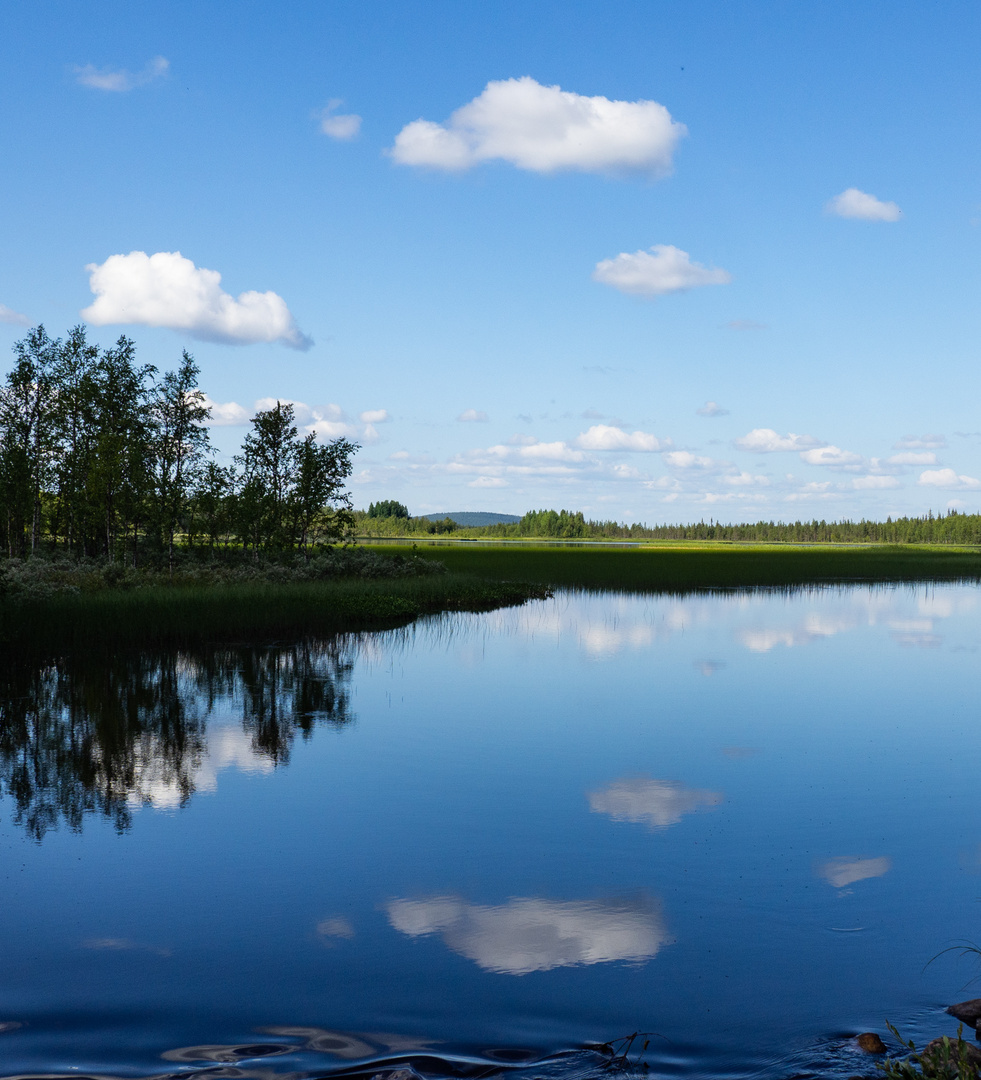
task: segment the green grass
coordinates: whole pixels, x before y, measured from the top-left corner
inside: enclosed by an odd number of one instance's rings
[[[309,635],[391,627],[405,624],[423,614],[457,610],[480,611],[522,602],[548,594],[545,588],[484,580],[460,572],[415,578],[294,583],[273,583],[105,589],[93,592],[59,593],[41,598],[10,600],[0,604],[0,654],[53,655],[66,652],[103,651],[134,647],[184,647],[202,644],[293,639]]]
[[[664,543],[632,548],[539,546],[529,543],[496,545],[464,543],[429,547],[419,544],[418,554],[439,558],[451,572],[478,575],[489,579],[527,582],[552,586],[633,591],[684,591],[718,588],[792,586],[822,583],[981,580],[981,549],[944,546],[884,545],[737,545]],[[371,545],[379,553],[405,552],[405,546]]]

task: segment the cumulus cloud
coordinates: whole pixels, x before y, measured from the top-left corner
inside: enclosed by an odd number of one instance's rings
[[[374,410],[366,410],[360,413],[359,417],[362,422],[368,424],[388,423],[391,419],[386,409],[376,409]]]
[[[921,473],[917,483],[923,486],[932,486],[947,489],[981,489],[981,480],[965,475],[959,475],[951,468],[934,470],[925,470]]]
[[[440,896],[422,899],[393,899],[386,908],[391,926],[412,938],[437,933],[451,950],[475,962],[482,969],[503,974],[520,975],[557,968],[617,961],[639,963],[652,957],[670,941],[658,903],[651,900],[554,901],[538,898],[514,898],[501,905],[476,905],[454,896]]]
[[[858,881],[884,876],[891,868],[892,862],[890,857],[884,857],[859,859],[851,858],[837,858],[828,861],[817,868],[817,874],[836,888],[843,888]]]
[[[896,450],[943,449],[947,447],[947,442],[945,436],[941,434],[929,433],[920,436],[905,435],[894,444]]]
[[[826,203],[826,212],[843,218],[882,222],[894,222],[899,220],[902,212],[896,202],[885,202],[854,187],[844,191]]]
[[[235,402],[220,403],[215,401],[206,394],[202,394],[202,404],[210,410],[210,418],[207,422],[212,426],[235,426],[248,424],[251,416],[244,407]]]
[[[936,454],[932,452],[905,452],[893,455],[886,460],[888,464],[901,466],[906,465],[912,466],[923,465],[933,465],[938,463]]]
[[[486,161],[501,160],[525,170],[543,173],[570,170],[597,173],[639,173],[654,177],[671,172],[673,150],[687,128],[672,119],[667,109],[655,101],[612,101],[602,96],[589,97],[541,84],[529,76],[489,82],[480,95],[454,112],[444,125],[420,118],[403,127],[389,153],[398,164],[461,171]]]
[[[353,114],[342,114],[335,112],[343,103],[342,99],[332,99],[319,115],[321,132],[333,139],[344,141],[353,139],[358,135],[362,121],[361,115]]]
[[[0,323],[18,326],[27,326],[31,323],[28,317],[0,303]]]
[[[618,779],[606,788],[591,792],[587,795],[591,811],[608,815],[614,820],[645,824],[653,830],[680,823],[683,816],[718,805],[723,801],[723,793],[706,790],[687,788],[676,782],[641,778]]]
[[[124,69],[98,68],[91,64],[73,68],[78,83],[86,87],[111,92],[125,92],[148,84],[165,76],[169,69],[169,61],[160,55],[150,60],[141,71],[135,73]]]
[[[753,429],[747,435],[733,440],[736,448],[747,451],[768,453],[773,452],[804,451],[814,448],[825,446],[826,444],[810,435],[799,435],[792,433],[782,436],[772,429]]]
[[[888,489],[900,487],[900,482],[895,476],[870,474],[863,477],[857,477],[852,480],[852,487],[857,490],[876,489]]]
[[[655,245],[648,251],[640,250],[633,253],[620,253],[615,258],[599,261],[592,275],[594,281],[609,285],[627,294],[650,297],[668,294],[703,286],[728,284],[733,279],[727,271],[717,268],[708,268],[692,261],[688,253],[671,245]]]
[[[697,455],[689,451],[672,451],[664,455],[664,462],[674,468],[688,470],[702,470],[727,467],[729,463],[716,460],[709,457]]]
[[[845,466],[859,464],[862,460],[860,455],[846,451],[834,445],[829,445],[807,450],[800,452],[801,459],[808,464],[830,466]]]
[[[246,291],[235,298],[221,289],[221,273],[198,267],[178,252],[158,252],[150,256],[140,250],[111,256],[102,264],[89,264],[90,288],[97,299],[81,312],[82,317],[95,325],[136,324],[182,330],[199,339],[229,344],[244,344],[279,341],[293,348],[306,350],[313,342],[300,332],[284,300],[274,292]]]
[[[485,423],[489,421],[489,417],[486,412],[470,408],[465,410],[457,416],[457,420],[463,422],[476,422]]]
[[[703,406],[696,410],[696,414],[702,416],[712,418],[722,416],[729,415],[729,410],[722,407],[713,401],[707,401]]]
[[[622,450],[634,452],[659,452],[669,448],[672,444],[670,439],[660,439],[654,435],[639,430],[629,433],[618,427],[599,424],[591,426],[586,432],[580,434],[575,441],[580,448],[587,450]]]

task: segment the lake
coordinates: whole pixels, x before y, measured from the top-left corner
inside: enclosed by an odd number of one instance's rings
[[[656,1075],[735,1076],[850,1075],[875,1071],[851,1037],[893,1023],[917,1041],[957,1029],[942,1007],[979,993],[975,960],[940,950],[981,936],[980,589],[973,584],[658,595],[564,593],[516,609],[430,619],[401,630],[260,648],[230,644],[195,653],[118,656],[110,665],[68,661],[43,669],[0,669],[0,1075],[269,1077],[326,1075],[578,1077],[600,1074],[604,1057],[581,1048],[643,1031],[653,1033],[644,1058]]]

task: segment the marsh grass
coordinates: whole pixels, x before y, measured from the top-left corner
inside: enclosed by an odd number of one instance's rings
[[[61,653],[259,641],[293,640],[303,636],[404,625],[422,614],[446,611],[482,611],[548,595],[541,587],[489,581],[458,573],[389,579],[353,579],[281,583],[265,581],[216,585],[153,585],[136,588],[107,588],[88,591],[57,591],[42,597],[9,597],[0,604],[0,655],[53,655]]]
[[[772,545],[662,544],[630,548],[609,548],[597,546],[553,547],[522,543],[494,545],[461,543],[432,549],[420,544],[416,553],[426,555],[431,551],[453,572],[554,586],[604,590],[684,592],[695,590],[858,582],[981,581],[981,549],[943,546],[883,545]],[[405,547],[376,545],[373,549],[383,553],[405,552]]]

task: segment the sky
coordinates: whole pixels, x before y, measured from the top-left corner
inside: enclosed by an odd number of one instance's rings
[[[981,509],[981,64],[981,6],[966,2],[785,2],[389,0],[19,3],[0,1],[0,354],[40,322],[55,336],[84,321],[98,344],[132,336],[141,361],[172,370],[186,347],[199,363],[220,461],[231,461],[256,410],[293,401],[300,430],[361,443],[350,484],[356,506],[396,498],[414,513],[568,508],[602,520],[665,522],[867,518]]]

